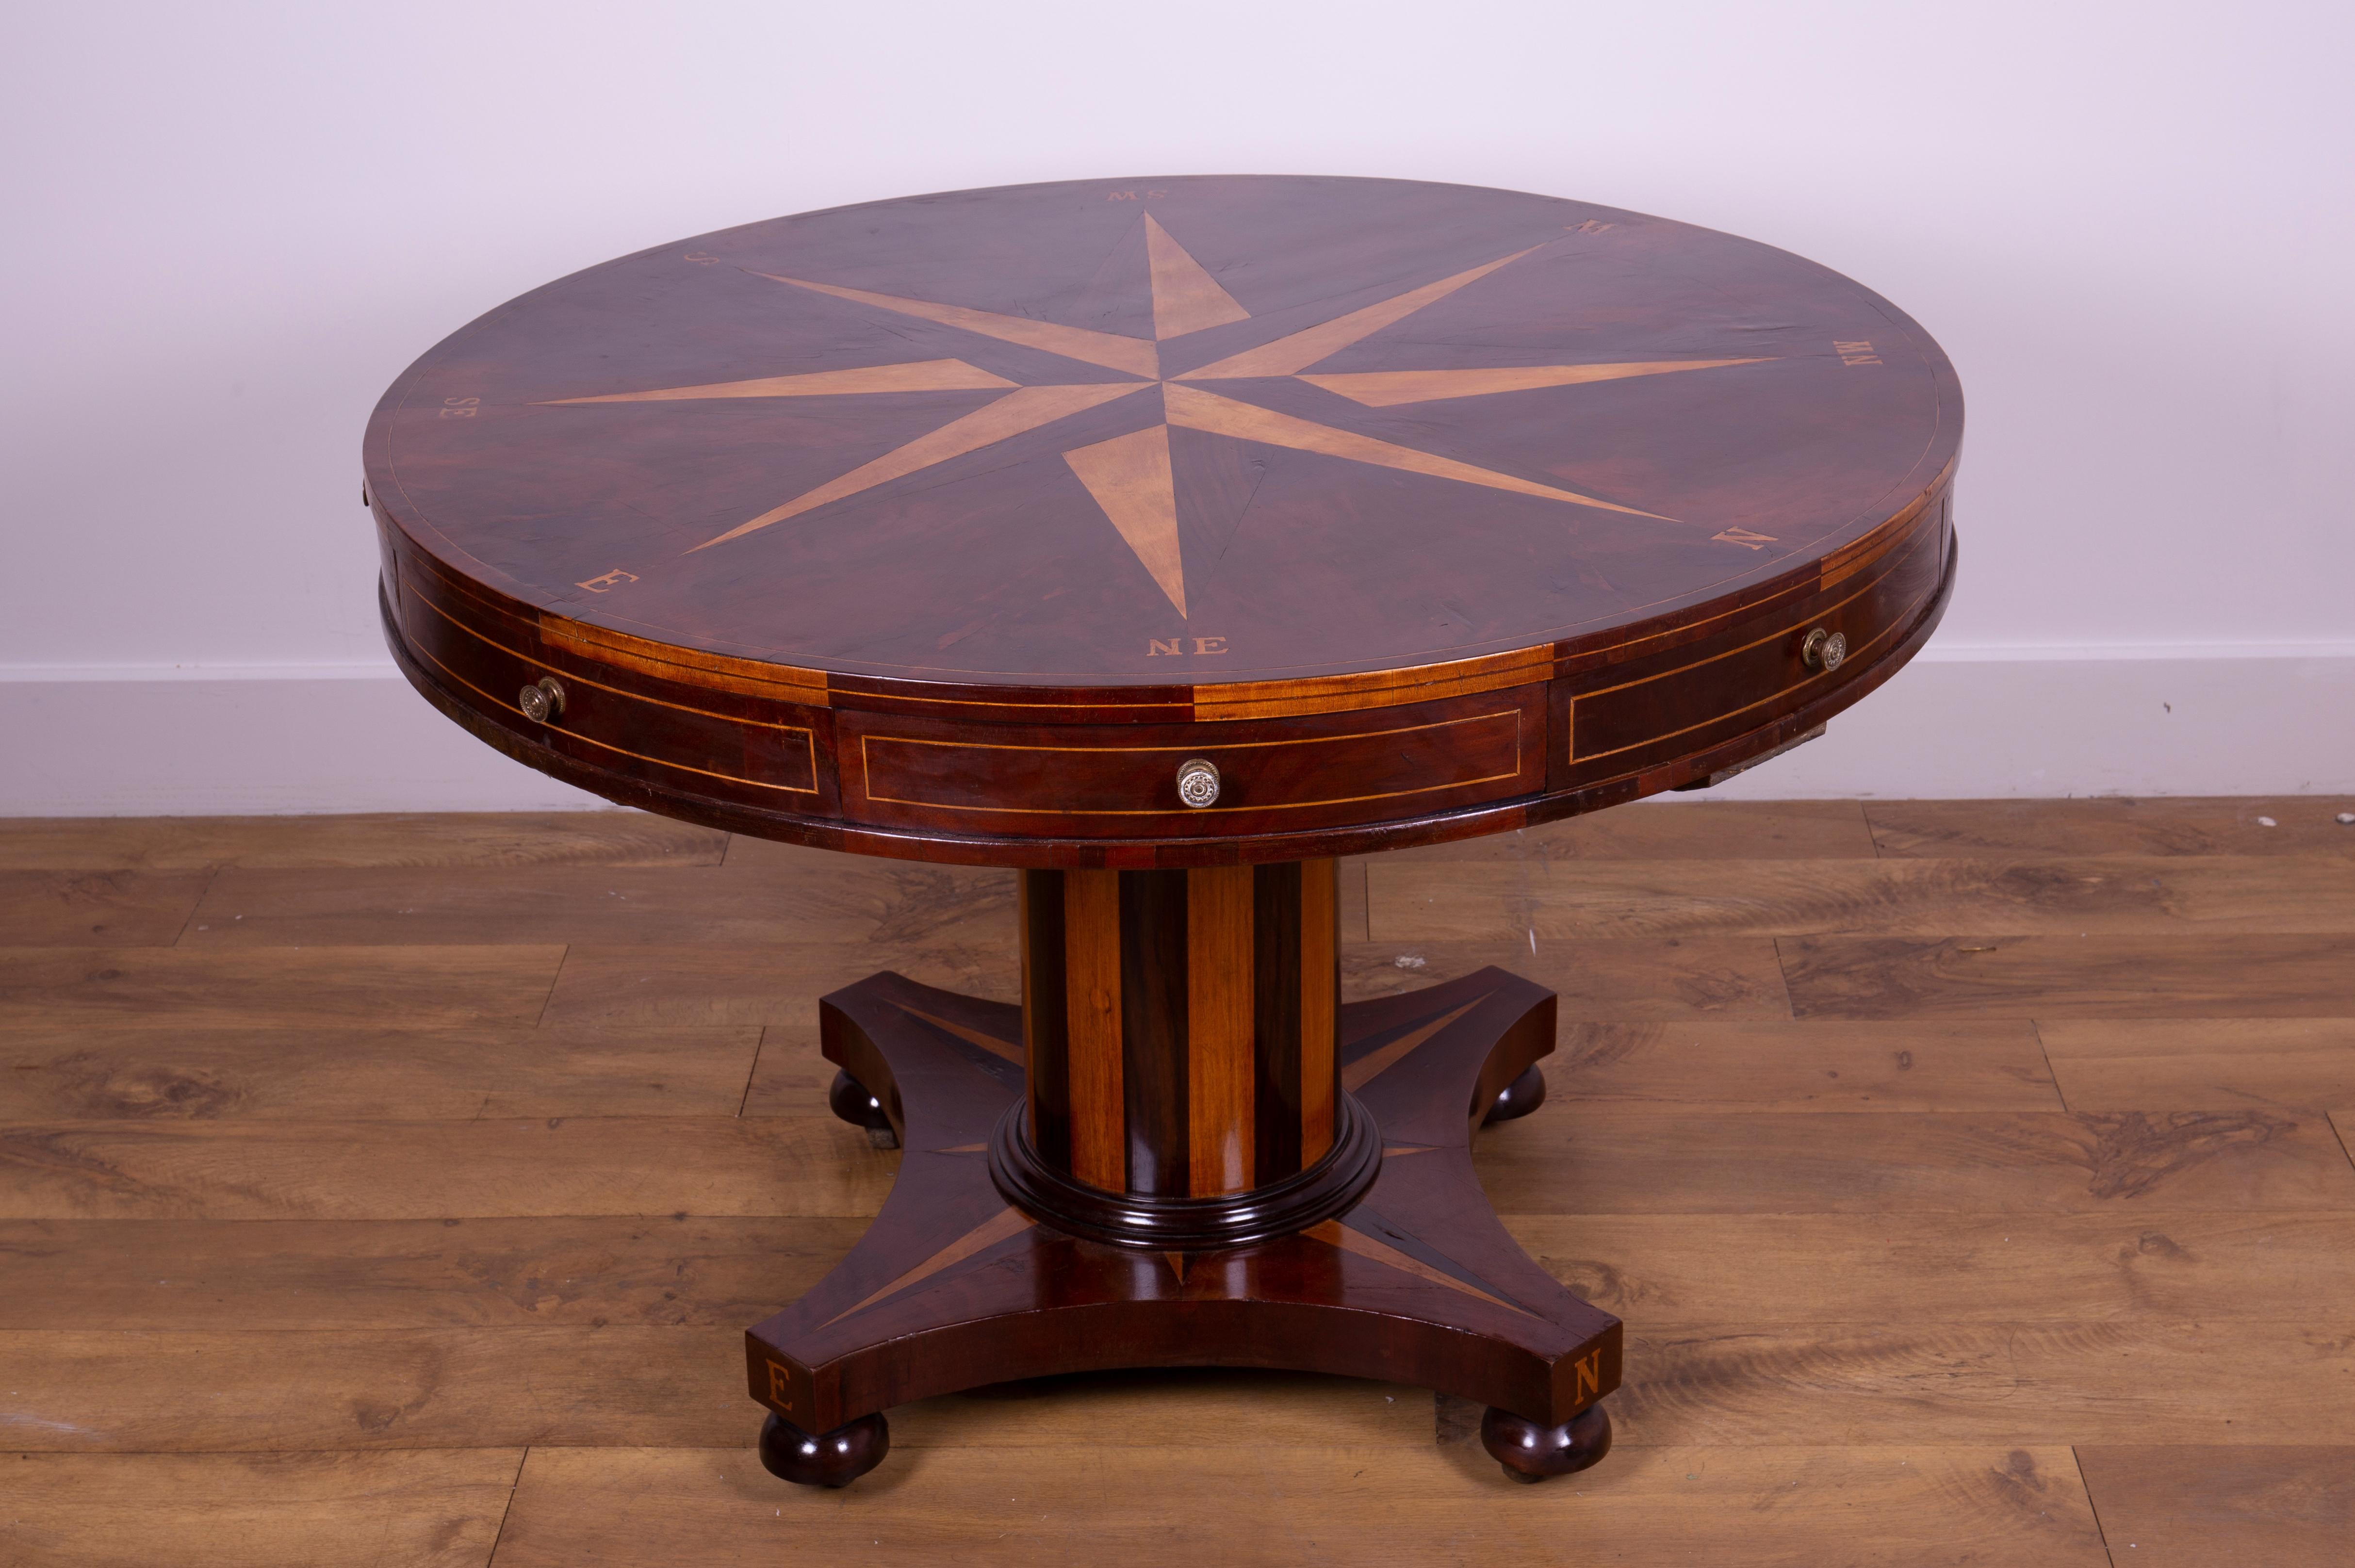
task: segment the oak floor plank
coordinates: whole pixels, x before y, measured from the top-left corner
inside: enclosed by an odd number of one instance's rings
[[[1063,1448],[1090,1441],[1110,1446],[1182,1446],[1193,1450],[1249,1449],[1262,1445],[1253,1428],[1260,1412],[1303,1446],[1335,1445],[1412,1452],[1427,1450],[1433,1443],[1433,1395],[1427,1390],[1375,1380],[1238,1369],[1170,1368],[1122,1370],[1007,1382],[898,1407],[890,1415],[894,1449]]]
[[[442,1120],[479,1117],[680,1115],[725,1115],[739,1111],[760,1044],[758,1029],[387,1029],[346,1027],[289,1029],[46,1027],[12,1029],[0,1044],[0,1122],[155,1117],[208,1119]]]
[[[2027,1020],[1855,1021],[1700,1021],[1637,1023],[1569,1022],[1560,1029],[1557,1052],[1542,1063],[1550,1096],[1564,1107],[1657,1105],[1689,1110],[1810,1112],[1873,1110],[1887,1112],[2064,1110],[2034,1026]]]
[[[1912,1019],[1979,1018],[2125,1019],[2345,1017],[2355,1013],[2355,944],[2343,935],[2215,935],[2203,936],[1954,936],[1939,939],[1828,936],[1776,938],[1795,1016],[1801,1018]]]
[[[819,997],[882,970],[893,970],[922,983],[1003,1002],[1018,999],[1019,959],[1009,931],[1006,943],[977,945],[900,944],[887,949],[837,944],[749,945],[573,946],[549,997],[545,1022],[553,1025],[638,1028],[780,1026],[815,1028]]]
[[[1963,931],[1990,934],[2355,933],[2355,857],[2178,859],[1790,860],[1726,864],[1666,861],[1525,867],[1487,863],[1373,864],[1369,871],[1369,933],[1383,941],[1465,939],[1501,931],[1533,931],[1540,942],[1650,935],[1764,936],[1850,933],[1940,935]]]
[[[387,1221],[0,1221],[0,1275],[42,1282],[42,1289],[0,1291],[0,1328],[284,1330],[613,1325],[742,1327],[765,1317],[814,1285],[868,1229],[868,1218],[553,1217]]]
[[[2161,1115],[2014,1113],[1785,1115],[1687,1113],[1561,1106],[1550,1100],[1537,1114],[1482,1134],[1475,1166],[1492,1201],[1505,1214],[2080,1213],[2132,1211],[2355,1211],[2355,1172],[2324,1115],[2260,1109]]]
[[[2355,796],[2299,795],[2296,796],[1870,801],[1862,812],[1882,856],[2160,856],[2355,854],[2355,827],[2337,822],[2339,813],[2355,813]]]
[[[2355,1019],[2051,1019],[2038,1027],[2058,1082],[2071,1107],[2091,1111],[2120,1108],[2223,1109],[2253,1104],[2303,1106],[2355,1105]]]
[[[762,1416],[745,1392],[743,1327],[540,1327],[299,1332],[0,1331],[0,1363],[9,1369],[5,1415],[16,1448],[53,1452],[216,1452],[528,1445],[752,1446]],[[1160,1444],[1204,1447],[1304,1445],[1336,1440],[1427,1450],[1433,1432],[1430,1393],[1380,1382],[1305,1375],[1189,1370],[1146,1376],[1131,1373],[978,1392],[892,1410],[893,1448]]]
[[[1507,935],[1482,941],[1345,944],[1340,957],[1344,1000],[1398,994],[1497,965],[1555,991],[1563,1020],[1788,1019],[1789,1005],[1777,956],[1769,939],[1659,939],[1556,943]]]
[[[1375,859],[1377,864],[1588,861],[1706,859],[1741,861],[1849,858],[1870,860],[1878,852],[1859,803],[1852,801],[1646,802],[1507,833],[1386,852]]]
[[[1119,1448],[893,1454],[875,1476],[843,1493],[781,1498],[751,1456],[739,1451],[536,1449],[527,1456],[495,1568],[573,1568],[636,1563],[629,1541],[660,1539],[666,1568],[845,1559],[881,1565],[1007,1561],[1045,1568],[1177,1565],[1548,1564],[1577,1562],[1688,1568],[1694,1563],[1908,1568],[1998,1562],[2009,1568],[2109,1568],[2067,1449],[1619,1449],[1605,1467],[1548,1487],[1516,1487],[1476,1449],[1412,1452],[1339,1446],[1285,1448],[1266,1449]]]
[[[2355,1443],[2355,1320],[2322,1316],[2299,1323],[2112,1320],[2090,1323],[1848,1323],[1629,1329],[1625,1385],[1612,1399],[1614,1427],[1632,1446],[1711,1444],[1937,1445],[2066,1443]],[[472,1445],[750,1445],[759,1417],[744,1394],[741,1328],[604,1326],[304,1332],[0,1331],[12,1446],[27,1451],[252,1451]],[[972,1394],[891,1412],[910,1447],[953,1440],[976,1447],[1165,1442],[1190,1447],[1245,1446],[1260,1460],[1335,1431],[1337,1404],[1393,1421],[1395,1387],[1348,1380],[1209,1372],[1177,1394],[1146,1388],[1124,1421],[1071,1391],[1012,1403]],[[1430,1403],[1421,1403],[1418,1445],[1430,1442]]]
[[[67,817],[0,819],[0,869],[40,870],[191,870],[227,867],[517,866],[548,864],[666,865],[719,864],[727,835],[637,811],[596,809],[535,813],[419,813],[194,817]]]
[[[555,866],[336,869],[227,869],[217,874],[182,938],[188,945],[378,945],[412,942],[485,944],[892,944],[964,941],[1010,944],[1014,940],[1013,873],[803,851],[818,859],[776,866],[646,867]]]
[[[1831,1323],[2016,1323],[2131,1319],[2306,1323],[2320,1303],[2355,1300],[2355,1212],[2148,1211],[2086,1214],[1857,1214],[1569,1216],[1506,1215],[1505,1225],[1528,1252],[1573,1292],[1648,1331]]]
[[[759,1056],[741,1104],[741,1114],[748,1117],[813,1115],[825,1103],[837,1068],[822,1056],[817,1022],[813,1015],[805,1022],[767,1025],[762,1030]]]
[[[148,874],[122,871],[0,871],[0,947],[66,946],[85,947],[167,945],[176,941],[196,908],[208,879],[208,873]]]
[[[1005,944],[903,944],[882,948],[815,943],[765,946],[574,946],[548,1001],[546,1022],[608,1026],[814,1025],[818,997],[886,968],[922,982],[1005,1002],[1018,999],[1019,959],[1010,933]],[[1345,944],[1342,957],[1344,997],[1352,999],[1416,989],[1494,963],[1558,991],[1564,1019],[1646,1019],[1710,1018],[1788,1019],[1781,966],[1770,940],[1656,940],[1538,944],[1508,937],[1478,943]]]
[[[712,1445],[752,1443],[759,1419],[744,1391],[742,1328],[512,1328],[299,1332],[38,1330],[0,1332],[11,1447],[36,1452],[207,1453],[526,1446],[531,1444]]]
[[[2262,1563],[2267,1568],[2342,1568],[2355,1553],[2355,1446],[2094,1445],[2077,1449],[2079,1464],[2115,1558],[2145,1568],[2212,1568],[2215,1564]]]
[[[144,1331],[634,1326],[737,1327],[757,1321],[813,1285],[867,1229],[865,1218],[677,1217],[383,1221],[0,1221],[0,1268],[44,1288],[0,1293],[0,1328],[106,1328]],[[2324,1302],[2355,1299],[2355,1213],[2158,1211],[2085,1214],[1506,1215],[1507,1228],[1545,1267],[1578,1294],[1651,1331],[1861,1322],[2010,1323],[2169,1318],[2302,1323]]]
[[[1934,1434],[1938,1444],[2191,1443],[2204,1444],[2355,1443],[2355,1316],[2332,1306],[2303,1323],[2158,1321],[2000,1324],[1865,1323],[1698,1332],[1629,1328],[1625,1381],[1612,1400],[1614,1427],[1629,1444],[1918,1443]]]
[[[202,1562],[208,1568],[281,1568],[296,1563],[336,1564],[339,1568],[482,1568],[489,1560],[524,1456],[521,1449],[468,1448],[399,1452],[213,1455],[8,1455],[0,1465],[0,1561],[51,1568],[155,1568],[158,1564]]]
[[[384,1027],[389,1021],[412,1028],[528,1027],[539,1017],[565,949],[558,946],[477,947],[421,945],[410,947],[196,950],[181,948],[0,949],[0,1027],[13,1029],[94,1026],[144,1026],[160,1029]]]
[[[822,1113],[805,1117],[597,1117],[430,1122],[143,1121],[0,1125],[0,1219],[429,1219],[577,1215],[872,1215],[888,1191],[897,1157],[871,1147],[861,1131]]]

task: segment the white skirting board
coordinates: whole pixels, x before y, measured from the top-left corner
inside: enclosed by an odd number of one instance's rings
[[[2355,647],[2255,650],[1942,650],[1935,647],[1813,741],[1715,790],[1667,798],[1956,798],[2355,793]],[[593,808],[604,803],[502,758],[436,714],[386,665],[194,670],[22,667],[0,670],[0,816],[186,815]]]

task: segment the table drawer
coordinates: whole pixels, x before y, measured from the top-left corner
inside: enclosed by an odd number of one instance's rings
[[[1937,595],[1951,535],[1934,513],[1871,570],[1730,627],[1716,636],[1628,664],[1596,669],[1572,681],[1566,782],[1585,784],[1634,773],[1700,752],[1770,724],[1871,671]],[[1844,656],[1836,669],[1809,665],[1805,652],[1808,635],[1818,629],[1843,638]]]
[[[1533,685],[1402,707],[1226,724],[1006,726],[982,737],[973,725],[942,726],[900,716],[837,711],[846,814],[864,822],[968,833],[1036,832],[1079,837],[1226,836],[1397,819],[1538,791],[1544,782],[1544,688]],[[1178,798],[1178,770],[1193,758],[1209,762],[1220,774],[1216,803],[1190,808]]]
[[[539,745],[623,776],[770,809],[823,808],[825,794],[816,727],[783,717],[794,710],[773,703],[765,718],[719,711],[628,689],[618,682],[637,677],[631,671],[602,668],[571,646],[550,647],[536,632],[455,593],[430,574],[403,564],[386,582],[400,632],[429,676],[459,701]],[[548,721],[528,718],[517,706],[522,689],[545,677],[556,679],[565,695],[561,713]],[[679,694],[729,702],[728,694]]]

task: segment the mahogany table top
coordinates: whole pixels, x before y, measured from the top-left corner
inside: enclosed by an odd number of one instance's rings
[[[708,777],[777,791],[750,761],[704,767],[614,715],[559,742],[433,641],[450,629],[573,682],[743,721],[793,719],[732,699],[896,710],[943,722],[1179,723],[1393,706],[1624,664],[1818,596],[1929,527],[1932,593],[1904,612],[1934,618],[1948,571],[1945,496],[1962,432],[1959,385],[1944,354],[1914,322],[1871,291],[1797,256],[1715,231],[1550,197],[1401,181],[1248,176],[1070,183],[950,193],[788,217],[655,248],[572,274],[497,308],[429,351],[387,391],[366,437],[366,480],[387,546],[387,613],[406,667],[520,741],[700,798]],[[856,821],[832,736],[811,736],[806,798],[729,797],[810,824]],[[1034,805],[921,828],[920,836],[1090,838]],[[1896,623],[1849,680],[1927,634]],[[1150,841],[1210,827],[1183,815],[1116,834]]]

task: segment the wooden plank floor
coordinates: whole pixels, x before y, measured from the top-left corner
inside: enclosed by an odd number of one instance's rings
[[[1655,805],[1346,867],[1347,987],[1374,996],[1500,962],[1561,992],[1564,1023],[1541,1111],[1482,1136],[1482,1179],[1530,1253],[1630,1327],[1616,1451],[1593,1472],[1537,1488],[1509,1486],[1476,1445],[1476,1408],[1396,1384],[1220,1372],[1127,1373],[980,1391],[892,1412],[892,1456],[847,1492],[809,1493],[770,1480],[749,1451],[758,1413],[741,1392],[741,1329],[813,1284],[856,1239],[890,1186],[895,1160],[825,1114],[813,997],[880,967],[1007,1000],[1016,987],[1009,875],[818,855],[624,814],[0,823],[0,1564],[451,1564],[1019,1563],[2333,1564],[2355,1562],[2355,838],[2348,800],[2307,799]]]

